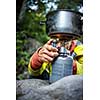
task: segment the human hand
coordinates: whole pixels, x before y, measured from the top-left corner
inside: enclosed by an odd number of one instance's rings
[[[53,41],[53,39],[51,39],[39,50],[38,54],[40,59],[40,61],[45,62],[51,62],[55,59],[54,58],[58,56],[58,49],[57,48],[52,46],[51,44]]]

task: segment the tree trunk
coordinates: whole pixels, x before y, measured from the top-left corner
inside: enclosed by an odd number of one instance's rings
[[[27,0],[18,0],[17,5],[17,10],[16,8],[17,12],[17,23],[21,23],[20,22],[23,18],[24,15],[27,8],[26,6]]]

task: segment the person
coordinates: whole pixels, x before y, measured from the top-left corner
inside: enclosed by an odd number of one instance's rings
[[[61,45],[61,42],[59,42],[55,45],[57,45],[57,47],[54,47],[51,45],[53,41],[53,39],[50,39],[48,42],[41,47],[37,49],[35,53],[34,53],[30,59],[28,67],[28,70],[30,74],[32,77],[41,79],[45,80],[49,80],[50,73],[52,73],[51,66],[52,68],[52,63],[56,56],[57,57],[59,55],[58,51]],[[73,75],[77,75],[75,74],[82,75],[83,73],[83,44],[78,40],[70,40],[72,41],[65,42],[65,47],[68,51],[69,49],[70,55],[74,58],[73,61]]]

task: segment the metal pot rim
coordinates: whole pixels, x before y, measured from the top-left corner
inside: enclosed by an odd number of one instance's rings
[[[70,12],[81,15],[82,17],[83,15],[83,13],[69,9],[59,9],[57,10],[51,11],[47,13],[46,17],[48,17],[48,16],[53,14],[54,13],[64,11]]]

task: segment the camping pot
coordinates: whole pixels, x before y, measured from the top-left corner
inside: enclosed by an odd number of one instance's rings
[[[46,33],[51,37],[56,37],[60,38],[62,37],[64,38],[69,37],[73,38],[71,37],[79,37],[83,34],[82,29],[82,22],[83,24],[82,19],[82,13],[70,10],[63,10],[59,9],[61,10],[56,10],[48,13],[46,16]]]

